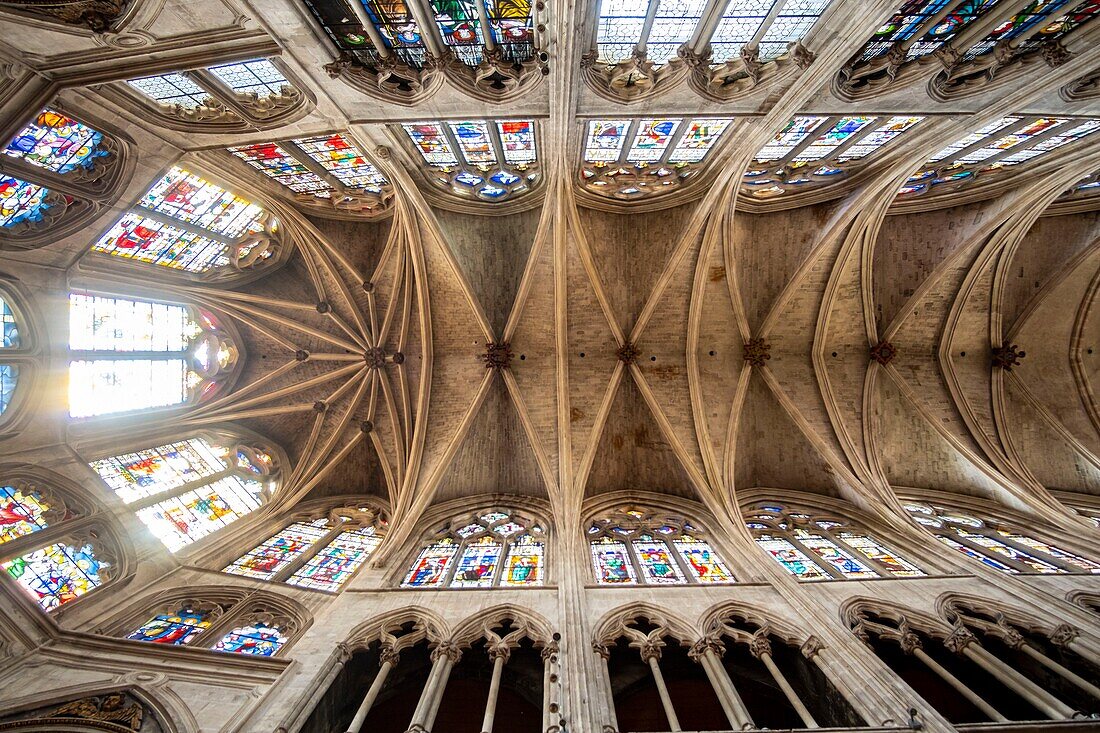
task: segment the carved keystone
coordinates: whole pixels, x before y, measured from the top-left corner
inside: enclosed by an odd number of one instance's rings
[[[743,344],[743,357],[746,362],[755,367],[761,367],[765,366],[765,362],[771,358],[770,353],[770,345],[761,337],[753,338]]]
[[[513,357],[513,353],[510,347],[510,343],[499,343],[501,344],[491,343],[486,344],[486,352],[482,356],[487,369],[500,370],[508,368]]]
[[[1015,344],[1011,344],[993,348],[992,353],[992,366],[1011,372],[1013,366],[1020,366],[1020,360],[1026,356],[1026,352],[1022,351]]]
[[[616,355],[618,359],[626,365],[632,364],[636,362],[640,353],[637,347],[632,342],[626,342],[617,350]]]
[[[888,341],[884,341],[875,345],[870,351],[870,355],[871,359],[883,366],[890,364],[897,354],[897,350],[895,346]]]

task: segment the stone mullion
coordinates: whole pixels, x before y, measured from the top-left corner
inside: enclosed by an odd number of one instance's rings
[[[806,138],[796,145],[785,156],[769,165],[777,169],[789,164],[800,154],[820,137],[833,127],[841,118],[838,116],[830,116],[822,123],[815,128]]]
[[[893,573],[889,568],[854,548],[839,538],[831,530],[822,530],[821,532],[824,536],[843,550],[847,551],[853,558],[866,565],[883,577],[893,577]],[[870,535],[863,533],[866,536],[870,539]]]
[[[762,662],[797,714],[807,728],[815,728],[819,726],[797,693],[772,659],[770,639],[758,633],[749,644],[750,652]]]
[[[956,533],[955,535],[947,534],[944,535],[953,541],[963,545],[983,556],[991,558],[1016,570],[1021,573],[1034,573],[1032,568],[1009,557],[992,551],[991,549],[983,547]]]
[[[1019,121],[997,131],[988,134],[971,144],[954,153],[949,157],[933,162],[932,167],[939,168],[949,166],[965,157],[970,153],[1008,135],[1013,134],[1027,127],[1031,122],[1033,118],[1029,116],[1023,116]],[[977,164],[962,164],[966,165],[979,165]]]
[[[840,156],[850,148],[867,137],[874,131],[885,124],[887,120],[896,115],[887,115],[883,116],[875,116],[872,122],[868,123],[864,128],[849,137],[833,150],[825,160],[834,160]],[[864,157],[869,157],[877,153],[881,148]],[[893,141],[889,141],[885,144],[889,145]]]
[[[139,205],[132,208],[131,212],[164,225],[173,227],[204,238],[232,246],[236,244],[243,243],[247,236],[232,238],[201,226],[180,220],[157,211]]]
[[[344,195],[349,188],[309,155],[292,139],[283,139],[277,143],[292,154],[298,162],[318,177],[332,188],[334,192]]]
[[[486,120],[485,122],[489,139],[494,151],[498,167],[503,170],[508,163],[504,155],[504,147],[500,137],[498,128],[495,120]]]
[[[743,48],[743,54],[747,51],[755,55],[763,38],[771,27],[783,8],[789,0],[776,0],[772,6],[750,41]]]
[[[229,109],[245,120],[251,119],[248,109],[243,105],[238,97],[237,92],[204,68],[200,68],[184,73],[205,90],[209,96],[216,102]]]
[[[782,532],[782,536],[795,547],[805,554],[805,556],[820,568],[824,569],[833,579],[846,579],[845,575],[836,569],[819,555],[804,545],[790,532]]]
[[[1002,8],[995,8],[986,13],[984,17],[976,19],[966,27],[953,39],[938,50],[949,54],[953,52],[960,55],[991,32],[995,28],[1012,19],[1020,9],[1017,3],[1003,3]]]
[[[907,39],[896,44],[893,49],[898,49],[898,53],[906,52],[918,41],[926,35],[929,30],[939,24],[949,13],[954,11],[971,0],[958,0],[957,2],[947,4],[939,11],[929,18]]]
[[[687,584],[699,584],[699,580],[696,577],[693,569],[688,566],[687,562],[683,559],[675,546],[674,541],[670,539],[663,539],[661,540],[665,545],[670,559],[672,563],[679,567],[685,579]]]
[[[465,152],[459,144],[456,136],[451,128],[449,121],[444,120],[440,122],[440,127],[455,156],[457,163],[457,167],[467,172],[471,172],[471,170],[478,170],[467,159]]]
[[[347,522],[339,522],[286,567],[271,578],[269,582],[286,583],[294,574],[325,549],[345,530]]]
[[[646,46],[650,35],[661,0],[649,0],[649,4],[639,39],[635,47],[635,54],[646,54],[647,50]]]
[[[659,643],[648,642],[639,650],[642,660],[649,668],[658,692],[658,695],[669,725],[669,730],[675,733],[682,731],[669,692],[659,665],[660,652]]]
[[[412,10],[412,14],[421,29],[421,36],[424,40],[427,50],[438,59],[453,58],[451,51],[442,40],[439,27],[435,21],[435,15],[431,8],[425,4],[424,0],[408,0],[407,7]]]
[[[139,499],[125,505],[127,509],[135,513],[140,510],[154,506],[166,500],[178,497],[190,491],[210,485],[237,474],[231,467],[218,472],[183,484],[177,488]]]
[[[623,144],[621,150],[615,165],[623,165],[627,163],[629,156],[641,119],[628,119],[627,129],[624,131]]]
[[[1084,569],[1073,564],[1055,557],[1035,548],[1013,541],[1007,536],[996,530],[987,530],[987,535],[996,540],[1025,554],[1034,556],[1043,561],[1060,568],[1070,573],[1082,573]]]
[[[381,34],[374,25],[367,14],[365,8],[361,2],[354,1],[347,4],[351,6],[356,18],[360,23],[366,34],[370,39],[376,51],[382,59],[389,59],[394,55],[392,50],[386,44]]]
[[[692,37],[685,46],[702,57],[708,48],[717,28],[724,16],[725,11],[731,0],[708,0],[707,5],[704,9]]]
[[[33,166],[18,158],[10,158],[6,156],[0,162],[0,173],[40,186],[54,192],[65,194],[84,201],[99,201],[103,199],[102,195],[89,190],[84,186],[78,183],[73,183],[66,179],[66,174],[59,174],[41,167]]]
[[[1048,657],[1044,653],[1025,640],[1018,647],[1022,652],[1057,674],[1067,681],[1083,690],[1095,698],[1100,699],[1100,687],[1084,679],[1061,664]]]
[[[670,157],[683,138],[690,125],[691,117],[684,116],[680,121],[674,139],[670,139],[669,143],[666,147],[656,165],[665,166],[670,164],[668,162]]]
[[[497,47],[492,32],[487,9],[484,0],[474,0],[475,5],[480,25],[482,30],[483,46],[487,53],[491,53],[495,51]]]

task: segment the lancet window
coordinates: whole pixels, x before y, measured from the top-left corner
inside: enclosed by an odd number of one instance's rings
[[[117,549],[94,515],[87,507],[69,502],[62,493],[45,481],[21,475],[0,476],[0,563],[5,578],[31,599],[44,611],[51,611],[88,593],[109,581],[117,563]]]
[[[100,296],[84,292],[70,293],[70,326],[69,409],[71,417],[82,418],[154,408],[192,404],[214,397],[233,371],[240,356],[233,340],[220,325],[216,317],[204,309],[178,304]]]
[[[498,121],[469,120],[448,122],[438,121],[416,122],[402,125],[405,135],[425,165],[427,178],[435,184],[462,198],[492,202],[509,199],[529,191],[540,182],[539,162],[536,139],[536,126],[533,120]]]
[[[31,344],[25,334],[23,319],[19,316],[11,296],[0,289],[0,425],[5,419],[5,415],[14,402],[23,370],[31,368],[33,363],[30,357]]]
[[[106,198],[117,181],[120,148],[116,140],[56,109],[46,108],[33,118],[6,146],[0,159],[0,239],[6,239],[16,246],[29,246],[48,232],[56,236],[64,226],[66,231],[94,209],[97,202]]]
[[[131,615],[120,624],[124,636],[130,640],[167,646],[187,646],[211,649],[218,652],[245,654],[260,656],[273,656],[283,649],[303,626],[303,614],[285,600],[217,588],[185,593],[170,593],[153,607]]]
[[[401,583],[404,588],[470,588],[542,586],[546,581],[546,530],[541,523],[510,509],[495,508],[456,518],[436,530],[420,550]]]
[[[239,272],[260,266],[275,255],[279,247],[278,224],[274,217],[255,204],[180,167],[173,167],[153,184],[141,200],[92,246],[91,252],[129,261],[144,268],[188,273],[210,279],[223,272]]]
[[[962,554],[987,566],[1006,573],[1033,573],[1044,574],[1085,573],[1100,574],[1100,564],[1020,530],[1009,524],[990,519],[983,519],[942,506],[914,502],[903,505],[915,522],[926,528],[941,542]]]
[[[735,578],[706,538],[706,533],[688,519],[665,512],[627,505],[593,521],[587,530],[593,567],[597,583],[603,585],[671,585],[732,583]]]
[[[245,130],[284,124],[307,112],[309,108],[305,95],[288,77],[285,68],[277,59],[255,58],[204,68],[178,70],[160,74],[133,78],[108,86],[105,93],[117,99],[130,99],[158,115],[163,123],[176,129],[216,131]]]
[[[153,535],[173,553],[215,532],[260,507],[276,488],[279,466],[270,450],[235,440],[232,436],[216,434],[199,434],[172,442],[94,460],[89,464],[108,489],[132,509]]]
[[[794,194],[846,179],[866,165],[867,159],[877,153],[923,121],[921,116],[895,116],[891,117],[802,115],[793,118],[756,155],[743,177],[743,191],[754,199],[768,199],[787,194]]]
[[[321,517],[305,517],[290,524],[223,568],[223,572],[273,582],[283,582],[300,587],[335,593],[358,571],[381,542],[386,520],[380,512],[369,507],[346,507],[334,510]]]
[[[813,513],[773,502],[759,502],[745,510],[746,525],[757,544],[789,573],[800,580],[863,579],[879,577],[918,577],[926,574],[916,565],[885,546],[877,539],[846,519],[833,515]]]
[[[290,191],[294,201],[340,212],[378,214],[387,211],[393,196],[393,186],[364,154],[359,146],[344,132],[323,135],[275,141],[228,148],[229,152]]]
[[[718,118],[646,118],[642,119],[602,119],[589,121],[584,150],[584,162],[581,168],[581,181],[588,190],[603,196],[625,200],[639,199],[672,191],[698,177],[703,163],[719,143],[731,120]]]
[[[953,191],[978,181],[997,180],[1021,164],[1030,162],[1050,152],[1064,147],[1090,136],[1100,128],[1100,119],[1044,118],[1011,116],[999,119],[939,150],[917,173],[910,177],[899,193],[903,199],[924,194]]]

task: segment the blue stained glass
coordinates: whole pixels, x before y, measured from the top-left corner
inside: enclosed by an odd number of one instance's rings
[[[45,109],[9,143],[5,152],[9,156],[22,159],[31,164],[61,174],[67,173],[80,167],[92,170],[96,158],[109,154],[100,148],[103,138],[101,133],[53,110]]]
[[[491,180],[502,185],[508,185],[521,181],[520,177],[510,173],[501,171],[491,176]]]
[[[210,625],[209,613],[196,611],[186,606],[173,613],[158,614],[129,635],[127,639],[168,645],[180,645],[187,644]]]
[[[101,582],[100,571],[108,566],[96,558],[90,544],[80,548],[59,544],[55,544],[5,562],[2,567],[24,590],[32,596],[43,610],[49,611],[75,599],[99,586]]]
[[[258,623],[257,624],[245,626],[234,629],[227,634],[213,647],[215,651],[263,656],[273,656],[289,639],[276,627]]]
[[[50,207],[45,202],[45,198],[49,192],[48,189],[8,176],[0,175],[0,227],[9,228],[25,222],[37,222],[43,220],[43,212]]]
[[[8,364],[0,364],[0,416],[6,411],[10,404],[18,383],[19,373],[19,366]]]
[[[2,341],[0,341],[0,348],[17,348],[21,345],[21,341],[15,316],[11,308],[4,298],[0,294],[0,335],[2,335]]]

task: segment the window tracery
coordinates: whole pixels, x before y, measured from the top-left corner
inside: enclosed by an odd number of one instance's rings
[[[463,121],[428,121],[403,124],[404,136],[423,161],[425,177],[435,185],[463,199],[496,202],[508,200],[529,192],[542,182],[537,146],[535,121],[529,120],[496,121],[490,120],[467,120]]]
[[[143,198],[91,247],[91,253],[133,262],[136,268],[156,268],[157,272],[181,272],[207,280],[223,279],[235,274],[258,268],[276,259],[282,245],[282,235],[275,217],[257,205],[176,165],[152,185]]]
[[[51,241],[75,228],[100,205],[107,202],[119,184],[122,174],[121,146],[118,140],[54,108],[45,108],[12,138],[0,157],[0,246],[25,247],[37,246],[48,235]]]
[[[5,415],[13,403],[23,370],[30,366],[29,354],[32,346],[23,335],[23,321],[17,314],[10,296],[4,290],[0,290],[0,424],[5,420]]]
[[[85,506],[68,502],[62,492],[46,480],[13,472],[0,479],[0,561],[5,577],[31,598],[43,611],[49,612],[77,599],[109,581],[118,568],[117,547],[96,516]]]
[[[784,195],[817,189],[849,178],[869,163],[868,159],[926,119],[919,116],[896,116],[892,117],[801,115],[792,118],[774,137],[772,141],[759,150],[743,175],[742,190],[753,199],[765,200]]]
[[[630,201],[666,194],[698,179],[704,162],[720,142],[732,120],[717,118],[645,118],[641,119],[602,119],[588,121],[580,179],[585,189],[604,197]]]
[[[314,206],[323,211],[377,215],[389,213],[394,195],[393,186],[346,133],[332,134],[226,148],[230,153],[289,190],[296,202]]]
[[[1100,128],[1100,119],[1077,119],[1065,117],[1039,118],[1019,116],[1009,116],[995,121],[945,147],[932,156],[922,169],[911,176],[899,192],[899,202],[918,196],[953,192],[978,183],[1001,181],[1021,164],[1029,164],[1041,157],[1090,136]]]
[[[445,77],[469,95],[489,101],[500,101],[535,84],[544,72],[545,60],[538,57],[535,43],[534,12],[529,0],[410,0],[406,2],[387,0],[304,0],[307,7],[341,55],[326,67],[333,77],[343,77],[359,89],[408,105],[436,91]]]
[[[387,521],[380,510],[367,506],[336,508],[324,516],[304,517],[288,525],[223,568],[222,572],[273,582],[282,582],[299,587],[335,593],[354,575],[381,543]]]
[[[420,550],[401,583],[403,588],[475,588],[541,586],[545,584],[546,562],[545,556],[546,530],[537,520],[527,518],[509,509],[494,508],[474,515],[455,518],[434,532],[431,538]]]
[[[269,128],[295,121],[308,113],[313,102],[290,77],[290,71],[276,58],[254,58],[205,68],[177,70],[148,76],[136,77],[104,86],[101,91],[116,102],[135,104],[156,115],[160,122],[171,129],[209,133]]]
[[[587,530],[591,557],[597,583],[603,585],[674,585],[732,583],[735,579],[706,538],[706,533],[689,520],[672,514],[634,506],[625,506],[592,522]]]
[[[1026,534],[1009,524],[990,519],[980,518],[938,505],[912,502],[903,504],[913,520],[930,531],[941,542],[964,555],[994,569],[1011,574],[1026,573],[1050,574],[1081,573],[1100,574],[1100,564],[1051,544],[1030,534]]]
[[[70,296],[70,328],[69,413],[73,418],[88,418],[114,413],[198,403],[216,395],[233,372],[239,357],[237,346],[211,312],[192,306],[100,296],[84,292],[72,292]]]
[[[197,434],[174,442],[93,460],[89,465],[108,488],[130,507],[154,536],[173,552],[215,532],[260,507],[271,495],[277,485],[279,466],[271,450],[236,440],[230,435]]]
[[[849,521],[838,516],[818,514],[774,502],[758,502],[745,510],[746,525],[757,544],[789,573],[800,580],[865,579],[880,577],[917,577],[926,575],[916,565],[889,549],[874,537]]]

